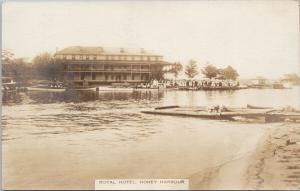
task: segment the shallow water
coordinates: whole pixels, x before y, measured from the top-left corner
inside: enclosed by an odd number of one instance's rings
[[[254,150],[259,137],[263,134],[265,129],[275,127],[281,124],[252,124],[223,121],[215,121],[198,119],[142,114],[140,111],[164,105],[185,105],[192,106],[222,104],[228,106],[244,107],[248,104],[263,106],[282,107],[288,105],[299,107],[299,88],[281,90],[261,89],[252,89],[233,91],[152,91],[122,92],[91,92],[87,91],[73,92],[31,92],[12,95],[3,95],[2,120],[3,170],[4,188],[9,189],[25,188],[40,189],[93,189],[95,179],[104,178],[187,178],[210,167],[218,165],[244,155]]]

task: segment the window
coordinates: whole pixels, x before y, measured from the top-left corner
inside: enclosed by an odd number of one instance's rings
[[[81,73],[81,80],[84,80],[85,76],[85,74],[83,73]]]
[[[123,76],[123,80],[127,80],[127,75],[125,73]]]
[[[63,59],[66,59],[66,55],[63,55]]]
[[[68,73],[67,76],[68,80],[74,80],[74,74],[72,73]]]
[[[89,60],[89,56],[86,56],[86,59]]]
[[[148,66],[142,66],[141,69],[143,70],[147,70],[148,68]]]
[[[96,74],[94,73],[92,73],[92,80],[96,80]]]
[[[72,56],[72,60],[75,60],[75,56],[73,54]]]
[[[132,80],[134,80],[134,75],[132,75]]]
[[[79,58],[80,58],[81,61],[83,58],[83,56],[81,54]]]
[[[94,58],[95,61],[97,58],[97,56],[92,57]]]
[[[108,80],[108,76],[109,75],[105,74],[105,80]]]
[[[150,61],[150,57],[148,55],[147,60]]]

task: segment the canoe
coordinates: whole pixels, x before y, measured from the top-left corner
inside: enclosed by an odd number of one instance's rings
[[[179,106],[177,105],[173,106],[168,106],[156,107],[155,110],[168,109],[175,108],[179,108]]]
[[[255,106],[248,104],[247,103],[247,108],[252,109],[272,109],[272,107],[265,107]]]

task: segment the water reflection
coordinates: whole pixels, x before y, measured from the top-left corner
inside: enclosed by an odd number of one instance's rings
[[[298,87],[293,89],[280,90],[264,89],[252,89],[233,91],[144,91],[122,92],[107,92],[85,91],[75,91],[53,92],[36,92],[2,94],[2,101],[3,105],[35,104],[69,103],[77,103],[101,101],[103,102],[110,101],[119,101],[128,104],[135,102],[141,102],[143,101],[154,102],[161,105],[169,105],[208,106],[217,104],[221,104],[229,106],[240,107],[244,106],[248,104],[264,106],[272,106],[276,107],[290,105],[294,107],[299,107],[299,91]],[[126,102],[130,100],[130,103]]]
[[[7,93],[2,93],[2,103],[6,105],[21,104],[24,99],[22,94],[15,92],[8,92],[10,93],[5,92]]]
[[[159,100],[163,98],[164,92],[160,91],[145,91],[123,92],[107,92],[85,91],[67,91],[63,92],[35,92],[19,93],[15,93],[3,94],[2,99],[2,103],[5,105],[19,104],[23,103],[40,104],[47,104],[64,102],[67,103],[73,102],[76,103],[83,102],[98,101],[96,100],[103,101],[113,101],[111,100],[119,101],[136,100],[134,101],[147,100]]]

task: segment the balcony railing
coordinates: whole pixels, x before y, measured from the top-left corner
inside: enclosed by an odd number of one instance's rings
[[[132,68],[134,69],[105,69],[101,68],[97,69],[93,68],[68,68],[64,70],[67,72],[71,72],[75,71],[82,72],[88,71],[89,72],[132,72],[130,71],[137,72],[150,72],[150,69],[146,68],[148,69]]]

